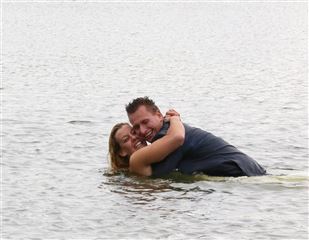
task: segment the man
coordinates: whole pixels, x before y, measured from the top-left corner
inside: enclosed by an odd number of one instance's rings
[[[185,139],[184,144],[162,161],[152,165],[152,176],[161,176],[169,173],[174,170],[178,170],[183,173],[188,174],[193,174],[202,172],[208,175],[219,176],[254,176],[263,175],[267,172],[257,162],[222,139],[210,133],[194,127],[184,124],[185,130]],[[164,122],[164,118],[159,109],[152,100],[147,97],[143,97],[135,99],[126,106],[128,117],[133,127],[132,132],[139,137],[149,142],[153,142],[165,135],[169,126],[169,122]]]

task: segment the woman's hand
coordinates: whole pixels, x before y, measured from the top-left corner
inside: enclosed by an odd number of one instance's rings
[[[165,117],[164,116],[164,121],[166,121],[166,122],[170,121],[170,118],[173,117],[178,117],[180,120],[180,114],[176,111],[173,109],[171,109],[167,111]]]

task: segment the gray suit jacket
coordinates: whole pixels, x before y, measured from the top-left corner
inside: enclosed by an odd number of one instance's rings
[[[259,165],[256,161],[222,139],[206,131],[184,124],[185,130],[185,139],[184,144],[172,153],[162,161],[154,164],[152,164],[152,176],[162,176],[176,170],[186,174],[192,174],[200,172],[214,176],[253,176],[264,175],[266,172],[264,168]],[[165,122],[162,128],[154,138],[154,141],[164,136],[168,130],[169,124]]]

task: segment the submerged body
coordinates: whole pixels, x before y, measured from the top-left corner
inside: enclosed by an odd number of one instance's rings
[[[171,172],[177,170],[185,174],[193,174],[202,172],[208,175],[217,176],[258,176],[266,174],[266,170],[262,167],[253,159],[222,139],[206,131],[184,124],[185,130],[185,139],[183,145],[175,151],[167,156],[163,161],[152,164],[152,176],[162,176]],[[169,127],[169,123],[164,123],[160,131],[156,135],[152,141],[156,141],[165,135]]]

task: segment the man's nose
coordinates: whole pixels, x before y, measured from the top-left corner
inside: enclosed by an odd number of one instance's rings
[[[145,126],[140,126],[140,132],[143,137],[145,136],[147,129]]]
[[[136,140],[137,136],[135,134],[131,133],[130,132],[130,136],[132,140]]]

